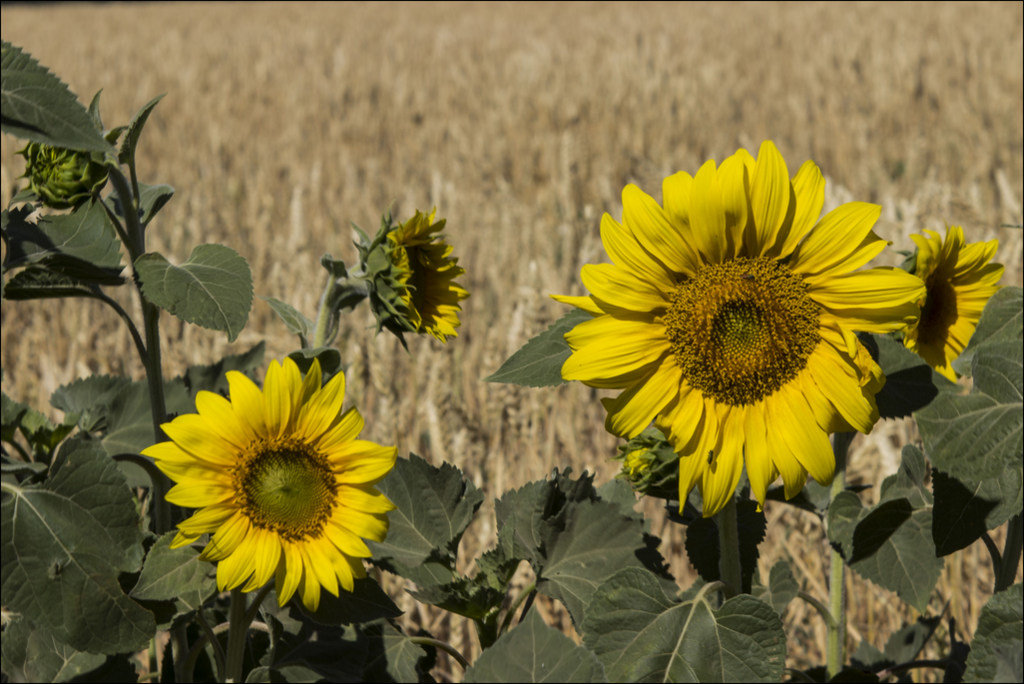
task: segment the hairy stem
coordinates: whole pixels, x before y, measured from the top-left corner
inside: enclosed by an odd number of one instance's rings
[[[743,592],[742,579],[742,569],[740,557],[738,525],[735,498],[731,497],[727,504],[719,512],[716,517],[716,521],[719,535],[720,559],[719,566],[719,576],[724,585],[724,593],[727,600]]]
[[[243,682],[243,669],[245,648],[249,626],[248,614],[245,595],[240,589],[236,588],[231,591],[229,615],[228,642],[226,654],[225,675],[225,682]]]
[[[827,647],[826,670],[828,679],[834,677],[842,670],[845,658],[846,619],[845,610],[845,562],[839,551],[830,547],[829,610],[832,619],[827,626]],[[845,472],[848,449],[852,441],[854,433],[835,433],[832,439],[835,462],[835,474],[831,487],[830,501],[834,501],[845,488]]]

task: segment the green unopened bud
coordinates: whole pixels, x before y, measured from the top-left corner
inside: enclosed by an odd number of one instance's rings
[[[38,143],[30,143],[20,152],[26,160],[25,178],[29,179],[30,188],[46,206],[57,209],[76,207],[92,196],[99,193],[107,182],[107,171],[100,153],[80,152]]]
[[[619,477],[629,482],[634,490],[643,494],[663,498],[678,497],[678,456],[659,430],[650,428],[619,447],[616,459],[622,461],[622,470]]]

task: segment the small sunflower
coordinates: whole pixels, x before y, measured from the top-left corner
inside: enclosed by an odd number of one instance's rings
[[[955,382],[957,378],[951,364],[966,347],[976,327],[987,301],[999,288],[998,283],[1002,276],[1004,268],[1001,264],[989,263],[996,253],[998,240],[966,244],[961,226],[948,227],[945,241],[935,231],[925,230],[925,235],[910,236],[918,247],[915,274],[925,282],[926,293],[921,303],[921,317],[916,324],[909,327],[904,336],[904,345],[916,353],[938,372]]]
[[[681,171],[663,181],[663,206],[632,184],[623,189],[623,223],[602,216],[601,240],[613,263],[583,266],[582,279],[591,295],[582,297],[554,296],[594,315],[565,334],[573,353],[563,365],[562,376],[594,387],[624,390],[615,398],[604,399],[608,430],[627,439],[637,436],[653,421],[679,454],[679,492],[682,503],[695,485],[702,491],[705,517],[715,514],[733,496],[744,464],[755,497],[763,504],[768,486],[781,474],[788,498],[797,495],[809,474],[821,484],[832,481],[835,465],[828,434],[837,431],[869,431],[879,416],[874,397],[884,381],[881,371],[855,336],[856,331],[891,332],[914,322],[925,286],[917,276],[888,267],[859,270],[888,244],[871,231],[880,213],[879,206],[856,202],[843,205],[821,217],[825,181],[818,167],[808,160],[791,180],[778,149],[769,141],[761,145],[757,160],[742,148],[719,166],[708,160],[694,176]]]
[[[362,243],[358,245],[370,296],[370,304],[381,328],[386,327],[404,342],[403,333],[429,334],[442,342],[458,334],[460,301],[468,297],[468,292],[454,280],[466,272],[457,263],[457,258],[452,256],[452,248],[439,233],[445,226],[446,220],[434,221],[436,211],[426,214],[416,210],[415,215],[403,224],[393,225],[389,216],[385,216],[381,229],[371,242],[365,235]]]
[[[228,372],[230,400],[208,391],[196,394],[197,414],[185,414],[162,426],[170,440],[143,450],[175,484],[166,499],[178,506],[201,509],[179,525],[172,549],[192,543],[205,533],[213,534],[199,558],[217,563],[217,588],[252,591],[275,577],[278,602],[282,606],[298,591],[306,608],[317,610],[321,586],[336,597],[340,587],[351,592],[355,579],[366,576],[361,559],[372,555],[363,539],[383,541],[388,529],[387,513],[395,506],[373,486],[393,468],[397,449],[356,439],[364,424],[355,408],[342,413],[345,379],[340,372],[322,387],[320,365],[315,361],[304,379],[294,361],[286,359],[283,365],[271,363],[262,390],[240,372]]]

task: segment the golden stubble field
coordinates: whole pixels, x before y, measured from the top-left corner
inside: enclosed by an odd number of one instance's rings
[[[827,177],[826,209],[857,198],[884,206],[876,231],[900,248],[911,248],[910,233],[962,223],[970,241],[999,237],[1006,284],[1021,284],[1021,231],[1001,225],[1022,223],[1022,4],[576,4],[177,4],[4,6],[2,37],[21,46],[61,76],[86,101],[102,87],[106,125],[122,123],[155,94],[168,93],[151,118],[140,151],[140,180],[172,184],[178,193],[151,231],[150,245],[181,261],[198,242],[223,242],[251,261],[257,294],[276,296],[313,315],[322,284],[321,253],[352,259],[350,221],[375,231],[381,211],[391,206],[399,218],[436,205],[467,274],[462,333],[448,345],[413,339],[408,354],[389,336],[374,337],[364,310],[348,320],[338,346],[349,366],[349,396],[366,416],[365,437],[460,467],[492,496],[563,467],[596,471],[599,483],[613,476],[614,439],[605,433],[598,392],[576,384],[553,390],[523,389],[481,382],[508,355],[562,312],[548,293],[581,293],[579,267],[604,258],[597,229],[602,212],[621,216],[620,189],[631,181],[659,198],[662,177],[773,138],[794,172],[807,157],[816,160]],[[127,335],[112,313],[98,305],[46,303],[39,309],[4,302],[2,333],[3,391],[44,409],[54,388],[97,371],[143,376]],[[219,334],[164,319],[166,374],[268,341],[268,357],[282,357],[297,344],[258,298],[247,329],[232,346]],[[790,556],[804,591],[824,600],[827,547],[816,518],[770,504],[761,567]],[[973,626],[993,583],[981,544],[950,556],[930,609],[956,617],[960,630]],[[889,593],[852,576],[850,648],[866,638],[878,646],[914,612]],[[876,485],[895,470],[901,446],[916,437],[910,425],[887,420],[852,448],[853,481]],[[790,667],[823,662],[825,625],[805,603],[796,602],[787,613]],[[403,597],[407,626],[422,626],[473,654],[477,649],[468,624]],[[682,551],[683,535],[650,503],[646,509],[679,581],[695,576]],[[4,135],[0,167],[3,204],[12,196],[23,168],[16,141]],[[462,542],[472,558],[494,538],[486,508]],[[573,630],[557,606],[541,603],[549,622]],[[459,678],[444,657],[434,674]],[[396,580],[384,578],[394,597],[402,594]]]

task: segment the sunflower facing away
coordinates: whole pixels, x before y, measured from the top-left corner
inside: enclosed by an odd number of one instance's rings
[[[828,433],[849,430],[869,431],[879,416],[874,397],[885,380],[854,331],[891,332],[915,321],[924,285],[915,275],[889,268],[860,269],[888,244],[872,232],[880,207],[854,201],[821,216],[825,181],[817,166],[808,160],[791,180],[779,150],[769,141],[762,144],[756,160],[743,148],[718,166],[708,160],[693,177],[683,171],[664,179],[663,206],[632,184],[623,189],[623,222],[602,216],[601,237],[612,263],[583,266],[581,276],[590,296],[554,296],[594,315],[565,334],[573,353],[561,368],[563,377],[597,387],[623,390],[617,397],[604,400],[609,431],[629,439],[653,423],[663,431],[678,454],[681,504],[694,486],[701,488],[705,516],[714,515],[732,496],[745,464],[753,495],[763,504],[768,486],[781,474],[787,498],[797,495],[809,475],[822,484],[832,481],[835,464]]]
[[[915,273],[925,282],[927,292],[922,302],[920,319],[916,325],[910,326],[904,336],[904,345],[916,353],[938,372],[955,382],[957,377],[951,364],[966,347],[976,327],[987,301],[999,288],[998,283],[1004,271],[1002,264],[990,263],[998,247],[998,240],[967,244],[961,226],[948,227],[945,241],[935,231],[925,230],[926,235],[911,235],[918,248]]]
[[[445,219],[434,223],[435,212],[425,214],[417,211],[411,219],[388,232],[386,236],[392,262],[397,269],[400,295],[406,317],[415,332],[428,333],[442,342],[457,335],[456,329],[460,324],[458,313],[461,308],[458,301],[468,297],[468,292],[453,280],[465,272],[457,264],[457,258],[451,256],[452,248],[438,234],[445,226]]]
[[[321,586],[336,596],[340,587],[351,592],[355,579],[366,575],[361,559],[372,554],[363,539],[383,541],[388,528],[387,512],[395,506],[374,487],[394,466],[397,449],[356,439],[364,424],[355,408],[342,413],[345,382],[340,372],[322,387],[320,365],[315,361],[304,379],[294,361],[287,358],[282,366],[272,361],[262,390],[240,372],[228,372],[230,400],[208,391],[196,394],[197,414],[185,414],[162,426],[170,440],[143,450],[176,483],[166,499],[179,506],[201,509],[179,525],[172,549],[192,543],[205,533],[213,534],[200,557],[217,564],[217,588],[252,591],[275,577],[278,602],[282,606],[298,591],[304,605],[313,611],[318,607]]]

